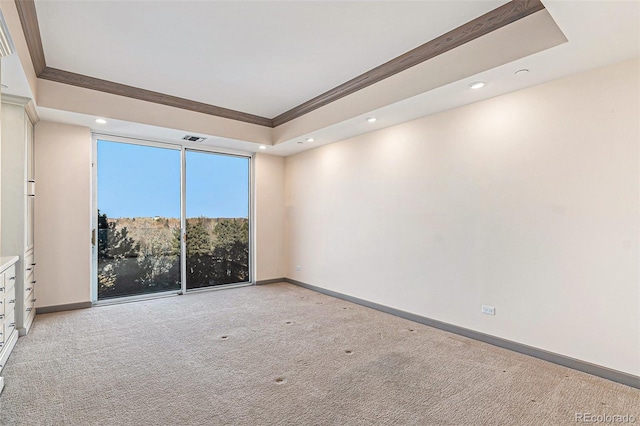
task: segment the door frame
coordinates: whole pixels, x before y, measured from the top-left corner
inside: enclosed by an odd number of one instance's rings
[[[250,153],[225,149],[187,142],[166,142],[149,139],[135,138],[98,132],[92,132],[92,155],[91,164],[92,172],[91,195],[91,231],[92,241],[89,246],[91,258],[91,274],[90,287],[91,300],[94,305],[113,304],[183,294],[187,293],[186,284],[186,245],[185,241],[186,229],[186,150],[215,154],[247,158],[249,162],[248,169],[249,263],[249,281],[245,282],[198,288],[188,290],[189,293],[238,287],[251,285],[255,285],[256,246],[255,235],[255,153]],[[180,256],[181,286],[180,290],[128,296],[98,301],[97,262],[97,212],[98,208],[97,145],[99,139],[114,142],[176,150],[180,150],[180,202],[181,252]]]

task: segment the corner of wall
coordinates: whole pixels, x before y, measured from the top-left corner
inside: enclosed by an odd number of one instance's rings
[[[284,277],[286,258],[285,246],[284,199],[284,173],[285,161],[282,157],[259,153],[255,157],[255,184],[256,258],[256,281],[262,281],[280,278]]]

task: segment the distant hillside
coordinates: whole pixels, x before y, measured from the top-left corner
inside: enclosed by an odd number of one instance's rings
[[[175,229],[180,229],[180,220],[176,218],[152,217],[139,217],[135,218],[107,218],[108,223],[115,223],[115,227],[119,230],[126,226],[129,237],[141,243],[152,240],[173,241]],[[246,222],[247,218],[191,218],[186,221],[202,221],[210,236],[212,241],[217,240],[214,231],[217,224],[223,221],[235,221]]]

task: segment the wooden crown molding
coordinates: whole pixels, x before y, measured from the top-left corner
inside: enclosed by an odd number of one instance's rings
[[[15,2],[29,51],[32,61],[36,76],[40,75],[46,66],[44,54],[34,0],[15,0]]]
[[[53,81],[145,101],[273,128],[279,126],[412,67],[541,10],[546,9],[540,0],[513,0],[426,43],[393,59],[283,113],[272,119],[161,93],[48,67],[45,60],[34,0],[15,0],[18,12],[37,77]]]
[[[456,28],[430,41],[348,81],[274,118],[273,123],[275,127],[292,120],[383,80],[405,70],[444,53],[545,8],[539,0],[514,0]]]
[[[18,12],[36,75],[40,78],[66,84],[141,100],[230,119],[268,127],[274,127],[271,119],[251,114],[165,94],[113,82],[49,67],[46,63],[34,0],[15,0]]]
[[[225,108],[152,91],[70,72],[48,67],[46,67],[38,77],[43,79],[113,94],[150,102],[183,109],[220,117],[268,127],[273,127],[271,119]]]

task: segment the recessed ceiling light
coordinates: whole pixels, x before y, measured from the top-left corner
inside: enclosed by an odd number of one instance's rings
[[[314,142],[314,138],[306,138],[306,140],[304,141],[309,142]]]
[[[372,123],[373,123],[377,121],[377,118],[375,117],[369,117],[368,119],[367,117],[367,122]]]
[[[266,148],[266,146],[264,145],[260,145],[259,148],[261,150],[265,150]]]
[[[529,70],[527,69],[521,69],[517,71],[514,74],[517,76],[525,75],[525,74],[529,73]]]
[[[95,122],[99,124],[105,124],[108,122],[104,119],[100,118],[96,119],[95,118]]]
[[[485,86],[485,82],[479,81],[475,82],[474,82],[469,85],[469,88],[474,89],[479,89]]]

